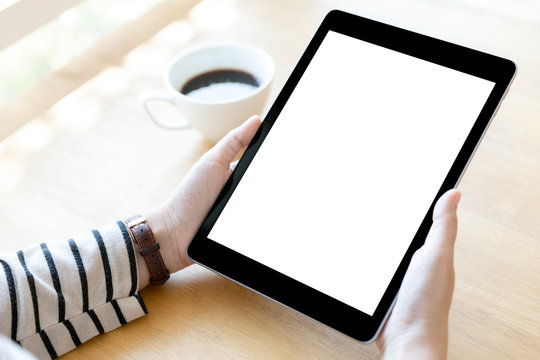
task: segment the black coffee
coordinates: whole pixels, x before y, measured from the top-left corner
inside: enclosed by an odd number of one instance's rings
[[[204,73],[193,78],[180,88],[180,92],[187,96],[202,100],[219,101],[240,97],[251,92],[260,85],[257,79],[252,75],[246,72],[229,69],[221,69]]]

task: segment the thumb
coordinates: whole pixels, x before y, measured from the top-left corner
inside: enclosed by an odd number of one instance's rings
[[[257,131],[261,124],[261,119],[257,116],[252,116],[240,126],[232,130],[211,149],[205,155],[206,159],[211,161],[218,162],[229,165],[228,164],[233,161],[240,151],[248,145]]]
[[[453,189],[446,192],[436,203],[433,214],[433,223],[425,243],[426,246],[438,248],[445,248],[447,251],[453,249],[457,233],[457,227],[458,223],[457,216],[457,207],[461,197],[461,193],[454,189]]]

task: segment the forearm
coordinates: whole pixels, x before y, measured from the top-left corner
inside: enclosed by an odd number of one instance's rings
[[[0,322],[0,331],[7,336],[40,357],[44,357],[63,354],[96,335],[109,331],[144,314],[146,309],[138,293],[138,275],[136,257],[131,240],[122,222],[117,222],[79,235],[67,241],[45,243],[10,254],[1,255],[2,265],[0,277],[0,310],[3,316]]]

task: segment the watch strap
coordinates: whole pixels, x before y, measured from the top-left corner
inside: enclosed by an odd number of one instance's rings
[[[158,285],[162,284],[169,279],[170,274],[164,263],[163,259],[160,252],[160,247],[158,242],[155,238],[146,218],[138,215],[126,219],[127,226],[134,242],[137,246],[139,254],[144,258],[150,275],[150,283],[154,285]]]

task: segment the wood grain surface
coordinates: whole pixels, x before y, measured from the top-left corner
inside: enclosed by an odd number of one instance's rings
[[[518,76],[460,184],[463,197],[459,211],[460,224],[456,255],[457,280],[450,322],[449,359],[540,359],[540,72],[540,16],[535,16],[535,2],[503,0],[497,2],[449,0],[358,1],[288,0],[204,0],[196,5],[196,1],[169,0],[160,2],[142,18],[109,36],[81,57],[47,77],[0,110],[0,176],[0,251],[11,251],[40,242],[67,238],[78,232],[155,207],[164,200],[199,156],[210,147],[195,130],[169,131],[156,128],[141,110],[137,95],[145,89],[160,89],[163,71],[175,54],[199,42],[229,40],[251,43],[268,51],[276,59],[277,71],[272,93],[275,97],[327,11],[337,8],[512,59],[518,66]],[[142,293],[151,314],[95,339],[66,355],[67,359],[105,358],[132,359],[176,358],[187,359],[369,359],[378,357],[376,346],[362,344],[195,265],[174,275],[165,286],[145,289]],[[130,170],[142,162],[148,171],[135,173]]]

